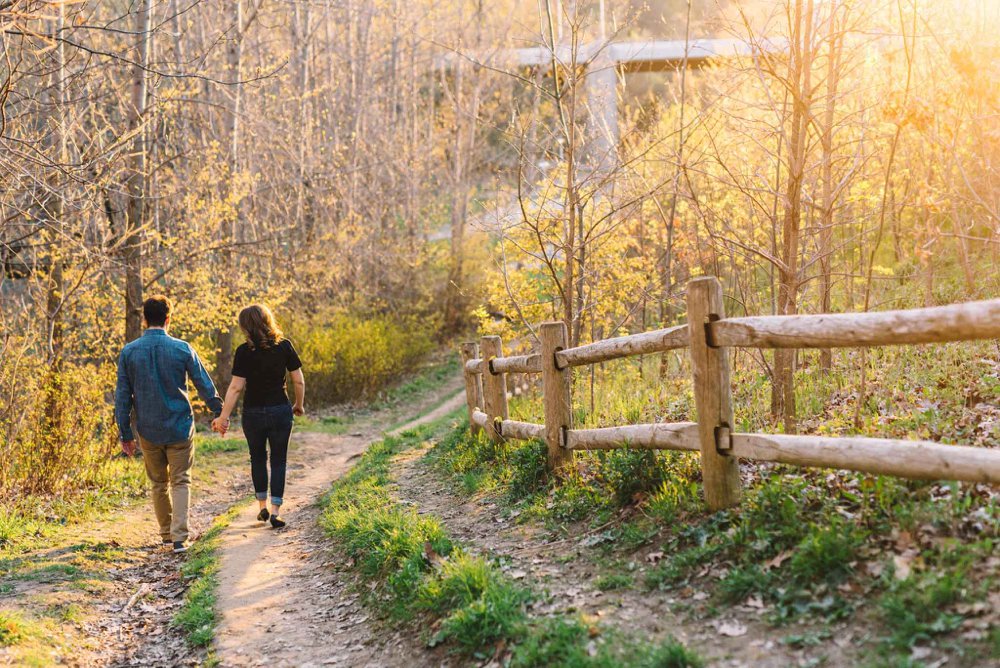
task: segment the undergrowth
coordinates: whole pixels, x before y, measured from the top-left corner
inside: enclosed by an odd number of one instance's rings
[[[998,653],[987,632],[979,633],[989,590],[996,587],[1000,562],[996,557],[1000,512],[995,492],[982,485],[918,482],[844,472],[810,471],[784,466],[760,466],[744,469],[750,480],[739,508],[710,514],[702,503],[699,459],[694,454],[621,450],[577,455],[573,473],[559,481],[545,476],[544,444],[537,442],[495,444],[483,436],[456,429],[440,441],[429,457],[436,467],[453,478],[465,494],[487,494],[499,504],[500,511],[521,521],[538,521],[565,536],[579,536],[578,542],[596,562],[621,554],[616,563],[645,563],[638,573],[611,568],[594,582],[602,591],[639,586],[654,590],[705,591],[710,594],[703,614],[717,614],[720,607],[739,605],[753,599],[766,610],[765,619],[775,626],[811,620],[824,624],[860,616],[874,621],[878,632],[865,651],[891,663],[917,647],[935,647],[966,658]],[[959,628],[973,628],[973,635],[955,636]]]
[[[432,629],[425,641],[431,646],[443,645],[453,652],[480,659],[491,657],[504,647],[511,647],[510,666],[616,666],[620,665],[701,666],[701,660],[673,640],[657,645],[622,637],[610,631],[596,634],[583,620],[571,616],[537,619],[529,615],[529,605],[538,598],[535,592],[507,577],[493,560],[468,552],[449,537],[440,521],[396,500],[391,473],[392,458],[403,449],[416,445],[446,430],[450,419],[374,443],[350,472],[335,483],[322,502],[321,526],[336,540],[361,578],[369,602],[394,622],[420,622],[420,627]],[[510,477],[526,490],[538,485],[536,457],[523,456],[520,471]],[[483,443],[476,444],[485,458],[500,454]],[[454,440],[466,427],[452,428],[447,439]]]

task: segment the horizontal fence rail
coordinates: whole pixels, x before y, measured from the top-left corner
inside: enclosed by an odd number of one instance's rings
[[[1000,338],[1000,299],[937,307],[866,313],[743,317],[725,318],[721,285],[714,277],[701,277],[688,283],[688,319],[702,326],[683,325],[607,339],[569,348],[563,323],[544,323],[539,329],[540,352],[504,358],[499,337],[484,337],[480,343],[464,343],[462,353],[471,430],[484,430],[492,439],[545,440],[550,469],[558,472],[572,463],[572,451],[625,448],[700,451],[706,503],[715,510],[739,503],[739,458],[809,467],[834,468],[914,479],[949,479],[1000,485],[1000,450],[930,442],[862,437],[740,433],[730,431],[733,423],[728,348],[824,348],[936,343]],[[571,372],[573,367],[686,348],[691,356],[698,422],[642,424],[588,429],[572,428]],[[508,417],[506,379],[508,373],[541,373],[545,422],[540,424],[512,420]]]
[[[823,348],[935,343],[1000,338],[1000,299],[944,306],[894,311],[842,314],[763,316],[725,319],[707,324],[713,346],[769,348]]]
[[[984,448],[955,445],[946,445],[932,442],[856,437],[824,437],[808,435],[780,435],[733,433],[731,454],[742,458],[812,467],[844,469],[914,479],[951,479],[996,484],[1000,484],[1000,452]]]
[[[561,368],[598,363],[615,359],[666,351],[681,348],[687,348],[689,344],[687,324],[675,327],[608,339],[556,352],[556,364]]]
[[[512,357],[498,358],[490,361],[489,367],[490,373],[539,373],[542,371],[541,364],[541,358],[539,354]]]
[[[566,431],[566,447],[572,450],[602,450],[626,447],[636,449],[657,449],[695,451],[699,450],[698,424],[691,422],[667,423],[646,424]]]

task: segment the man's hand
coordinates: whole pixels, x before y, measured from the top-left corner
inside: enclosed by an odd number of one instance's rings
[[[123,440],[120,442],[122,451],[126,456],[131,457],[135,456],[137,449],[136,441],[133,439],[131,440]]]
[[[219,435],[224,437],[229,428],[230,422],[228,418],[218,417],[212,420],[211,426],[212,430],[218,433]]]
[[[296,403],[292,408],[294,416],[303,416],[305,413],[304,408],[302,404]]]

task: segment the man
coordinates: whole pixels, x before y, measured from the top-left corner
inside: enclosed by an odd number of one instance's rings
[[[193,348],[187,342],[168,336],[171,305],[166,297],[154,296],[142,303],[146,329],[142,337],[127,344],[121,353],[118,368],[115,412],[123,452],[129,456],[135,455],[136,445],[131,423],[131,413],[135,410],[135,424],[147,474],[152,483],[152,500],[163,544],[171,546],[176,554],[187,550],[188,520],[194,427],[193,412],[187,391],[187,378],[191,379],[202,398],[217,418],[222,410],[222,402],[211,379]]]

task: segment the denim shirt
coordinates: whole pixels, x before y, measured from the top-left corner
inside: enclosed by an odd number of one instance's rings
[[[185,440],[192,436],[194,426],[192,409],[187,390],[187,377],[191,378],[199,394],[217,417],[222,411],[222,402],[211,379],[193,348],[186,342],[170,336],[162,329],[147,329],[140,338],[127,344],[121,352],[118,367],[115,408],[116,421],[123,441],[134,440],[130,419],[134,407],[137,430],[142,438],[154,444],[163,445]]]

